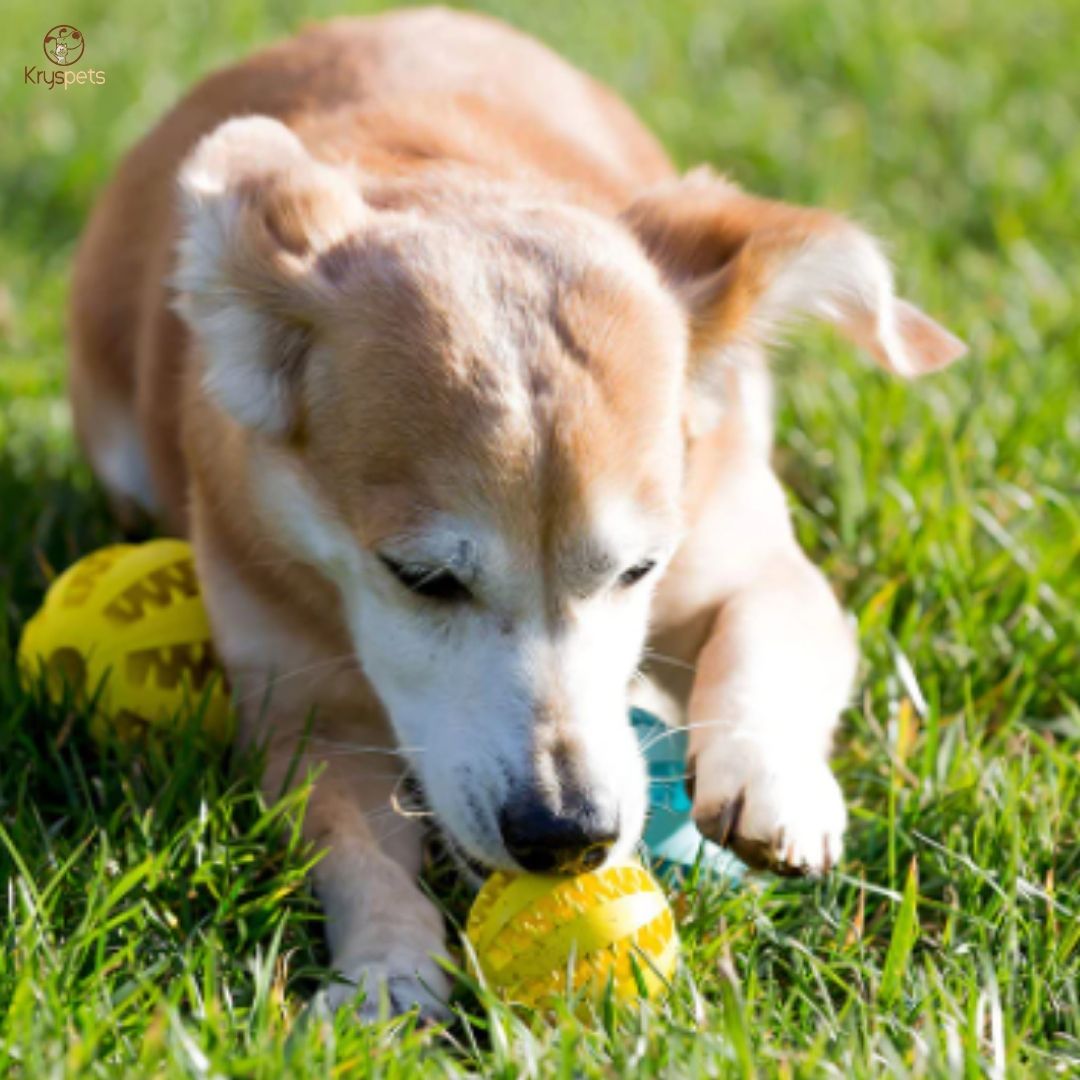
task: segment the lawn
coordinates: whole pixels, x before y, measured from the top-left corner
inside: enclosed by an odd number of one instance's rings
[[[686,949],[672,994],[664,1004],[548,1024],[463,993],[448,1030],[417,1031],[408,1019],[370,1028],[307,1008],[325,965],[318,911],[305,885],[306,858],[283,813],[260,806],[251,783],[193,737],[127,762],[89,742],[83,717],[20,691],[14,675],[14,645],[51,577],[76,557],[118,537],[73,440],[64,398],[64,301],[72,248],[94,197],[123,152],[198,75],[341,5],[248,0],[160,5],[89,0],[62,8],[19,0],[5,7],[0,52],[0,928],[0,1075],[412,1076],[478,1072],[492,1076],[874,1075],[1077,1075],[1080,1071],[1080,470],[1080,84],[1075,71],[1080,7],[1074,0],[736,1],[497,1],[481,5],[532,31],[624,93],[685,166],[709,160],[754,190],[850,212],[886,239],[903,290],[971,343],[971,359],[929,382],[905,386],[863,365],[830,334],[804,333],[779,358],[779,453],[801,537],[858,618],[864,655],[860,689],[845,717],[837,767],[853,814],[845,861],[821,884],[755,878],[737,892],[704,883],[676,897]],[[105,72],[106,83],[51,90],[23,81],[50,25],[71,19],[87,36],[86,64]],[[430,884],[457,919],[468,905],[463,890],[436,871]]]

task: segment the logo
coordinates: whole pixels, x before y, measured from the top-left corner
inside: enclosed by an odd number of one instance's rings
[[[81,58],[85,49],[85,38],[77,28],[61,23],[49,30],[43,41],[43,46],[46,57],[54,64],[64,67],[74,64]]]
[[[106,80],[104,71],[91,68],[76,71],[72,68],[83,58],[86,42],[83,32],[69,24],[58,24],[50,29],[44,36],[42,44],[47,60],[61,70],[55,70],[47,65],[43,70],[36,65],[24,66],[24,84],[38,86],[48,89],[62,88],[66,90],[73,86],[94,85],[103,85]]]

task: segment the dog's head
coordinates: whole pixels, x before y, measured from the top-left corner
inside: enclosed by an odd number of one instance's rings
[[[719,181],[699,176],[645,197],[616,222],[543,198],[460,182],[449,172],[437,187],[403,199],[310,156],[297,138],[275,120],[251,118],[227,122],[198,146],[181,172],[184,218],[177,275],[178,306],[200,342],[206,393],[250,432],[252,489],[267,528],[294,553],[336,582],[357,653],[450,836],[467,854],[489,865],[566,869],[627,852],[641,831],[645,794],[643,767],[627,718],[627,694],[644,642],[652,592],[680,540],[683,455],[689,433],[706,423],[724,359],[756,346],[786,315],[817,312],[839,324],[889,367],[910,375],[942,364],[962,350],[956,340],[915,309],[894,299],[887,265],[864,234],[836,218],[751,199]]]

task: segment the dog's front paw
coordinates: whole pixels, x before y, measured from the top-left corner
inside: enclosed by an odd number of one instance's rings
[[[787,875],[819,875],[828,871],[839,860],[846,823],[846,811],[840,789],[826,761],[811,753],[757,739],[732,737],[717,740],[698,755],[693,765],[695,793],[693,816],[700,831],[708,838],[731,849],[749,865]]]
[[[414,954],[410,950],[392,951],[382,958],[370,958],[338,965],[338,980],[326,989],[324,996],[326,1003],[332,1011],[352,1006],[361,1020],[369,1022],[404,1014],[416,1009],[423,1023],[436,1023],[449,1019],[450,1013],[446,1003],[450,990],[450,983],[446,974],[428,954]]]

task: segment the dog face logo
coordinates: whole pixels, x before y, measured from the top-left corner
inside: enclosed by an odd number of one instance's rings
[[[85,40],[82,32],[70,25],[61,24],[52,28],[44,37],[43,46],[45,54],[50,61],[59,66],[69,66],[75,63],[82,57],[85,47]]]

